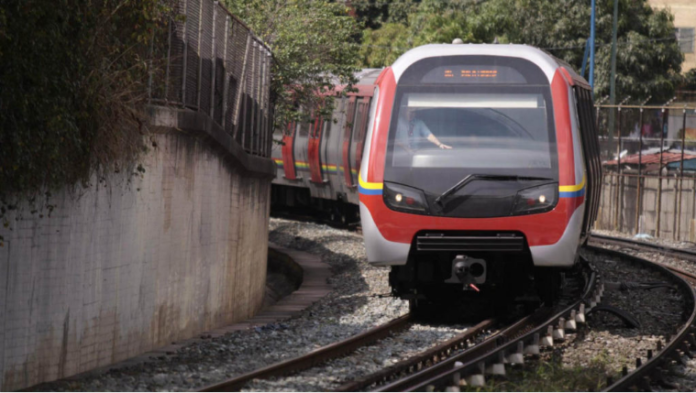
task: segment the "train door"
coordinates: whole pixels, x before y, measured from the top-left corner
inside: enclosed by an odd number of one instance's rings
[[[290,122],[287,127],[283,135],[282,141],[283,143],[281,151],[284,171],[284,177],[289,180],[296,180],[297,178],[294,153],[294,145],[296,129],[296,125],[295,122]]]
[[[350,177],[351,184],[353,185],[357,184],[357,173],[359,169],[359,162],[362,151],[361,152],[362,141],[361,137],[365,138],[362,129],[366,119],[364,118],[368,111],[366,105],[369,98],[365,97],[357,97],[354,103],[354,115],[350,124],[352,130],[349,141],[350,145],[349,152],[349,170],[346,171],[347,173],[346,177]]]
[[[356,184],[351,173],[351,158],[350,160],[351,137],[355,121],[356,107],[356,97],[352,95],[349,99],[346,112],[346,117],[344,125],[342,152],[342,168],[344,176],[345,185],[349,188],[355,188]]]
[[[361,165],[364,144],[365,140],[371,97],[365,97],[360,100],[358,109],[357,122],[357,127],[353,134],[353,144],[354,148],[352,150],[354,154],[354,167],[355,171],[354,178],[357,178],[357,172],[359,172]]]
[[[309,132],[308,145],[308,157],[310,173],[310,181],[314,183],[324,184],[326,182],[323,177],[322,170],[321,149],[321,145],[324,123],[324,119],[319,116],[315,116]]]
[[[344,180],[340,170],[342,166],[342,140],[345,118],[345,111],[347,104],[347,97],[336,97],[335,106],[332,117],[327,126],[327,129],[322,137],[323,145],[321,152],[323,155],[327,170],[328,177],[332,194],[331,199],[337,198],[338,194],[344,191]]]
[[[311,127],[311,123],[308,121],[300,122],[297,128],[295,139],[296,139],[294,153],[295,151],[296,166],[300,172],[305,172],[309,171],[309,161],[307,148],[309,141],[309,135]]]

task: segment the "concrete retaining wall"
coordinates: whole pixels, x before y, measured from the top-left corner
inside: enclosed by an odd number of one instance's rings
[[[615,230],[631,234],[639,232],[662,238],[696,241],[696,227],[694,218],[696,217],[696,183],[693,178],[685,177],[680,181],[677,177],[671,177],[660,179],[653,177],[647,177],[640,179],[640,189],[638,176],[626,176],[619,178],[614,174],[608,174],[604,177],[600,210],[595,227],[599,229]],[[658,230],[658,212],[660,217]]]
[[[5,241],[0,250],[0,389],[12,390],[71,375],[127,358],[195,334],[251,317],[262,305],[265,286],[270,183],[272,163],[255,157],[243,157],[224,146],[224,136],[195,118],[196,114],[158,109],[162,125],[177,126],[189,120],[185,131],[160,127],[152,138],[156,145],[142,161],[146,170],[141,178],[114,174],[103,184],[94,179],[87,189],[63,190],[51,200],[57,207],[49,217],[40,218],[24,209],[23,218],[9,214],[11,227],[0,229]],[[255,172],[244,169],[244,159],[263,169]]]

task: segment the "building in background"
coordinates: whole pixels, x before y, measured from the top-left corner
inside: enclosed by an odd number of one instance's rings
[[[696,67],[696,0],[648,0],[651,6],[657,9],[668,8],[674,16],[674,22],[676,29],[677,38],[681,49],[685,56],[685,60],[682,64],[682,74]]]

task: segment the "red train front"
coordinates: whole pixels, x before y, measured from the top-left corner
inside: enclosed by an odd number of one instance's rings
[[[590,90],[585,81],[558,60],[536,48],[519,45],[428,45],[411,50],[382,72],[377,81],[359,178],[360,212],[368,259],[375,265],[391,265],[390,282],[394,293],[415,305],[490,294],[519,294],[532,287],[550,297],[558,286],[559,272],[576,264],[578,246],[583,242],[596,214],[599,192],[600,166]]]

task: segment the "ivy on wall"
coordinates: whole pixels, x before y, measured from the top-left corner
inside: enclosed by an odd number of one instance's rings
[[[152,64],[148,56],[152,33],[157,26],[165,23],[172,11],[169,2],[158,0],[2,0],[0,8],[0,218],[19,201],[43,199],[53,190],[68,185],[86,183],[94,172],[120,171],[132,167],[141,152],[146,149],[144,111],[147,98],[147,83]]]

